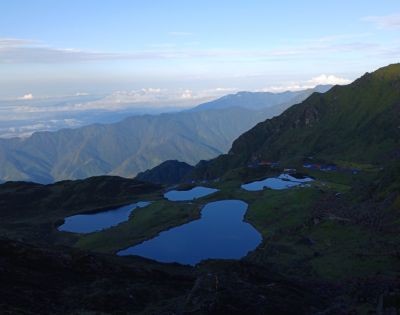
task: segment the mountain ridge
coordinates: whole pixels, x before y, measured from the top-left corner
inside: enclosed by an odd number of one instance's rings
[[[194,166],[188,164],[177,160],[168,160],[153,168],[140,173],[134,178],[137,180],[156,184],[171,185],[182,183],[187,176],[194,170]]]
[[[285,107],[285,105],[289,103],[293,104],[302,101],[314,92],[325,93],[333,86],[331,85],[317,85],[316,87],[297,91],[287,91],[275,93],[271,92],[258,92],[240,91],[234,94],[229,94],[215,100],[201,104],[189,110],[197,111],[201,110],[232,107],[242,107],[255,110],[267,107],[271,108],[276,107]]]
[[[15,180],[35,181],[41,183],[50,183],[58,180],[71,179],[78,179],[101,175],[115,175],[127,177],[132,177],[141,171],[154,167],[166,160],[178,159],[189,164],[195,164],[202,159],[210,159],[228,151],[233,140],[242,133],[267,117],[271,117],[278,114],[298,100],[296,97],[293,102],[270,107],[266,105],[264,109],[255,110],[234,106],[228,108],[212,109],[197,111],[184,111],[177,113],[168,113],[157,115],[142,115],[126,118],[120,122],[111,124],[95,124],[74,129],[64,129],[54,132],[38,132],[27,138],[0,139],[0,161],[3,166],[0,170],[0,181]],[[307,97],[309,91],[301,97]]]

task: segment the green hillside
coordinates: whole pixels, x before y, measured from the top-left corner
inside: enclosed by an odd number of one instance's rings
[[[217,177],[233,168],[243,166],[255,159],[273,161],[279,161],[282,165],[300,163],[305,158],[310,157],[316,160],[335,162],[345,161],[353,163],[385,165],[399,158],[400,150],[400,64],[395,64],[380,69],[375,72],[366,74],[348,86],[336,86],[324,94],[315,93],[303,102],[288,109],[281,115],[260,123],[234,141],[228,155],[223,155],[207,163],[200,163],[197,172],[198,176]]]

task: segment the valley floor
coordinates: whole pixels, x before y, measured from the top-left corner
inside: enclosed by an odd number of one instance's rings
[[[37,292],[46,307],[43,313],[55,311],[53,302],[82,304],[82,312],[103,310],[112,313],[118,310],[124,313],[168,314],[168,310],[183,314],[243,314],[243,309],[252,314],[365,314],[400,309],[400,238],[397,227],[398,213],[395,207],[398,197],[394,195],[381,200],[373,200],[365,197],[366,183],[379,174],[379,170],[366,167],[358,173],[301,169],[302,172],[316,179],[307,187],[298,187],[285,190],[266,189],[258,192],[245,191],[239,187],[244,182],[277,174],[277,170],[262,167],[256,169],[244,168],[236,169],[217,181],[210,181],[207,185],[218,188],[220,192],[189,202],[171,202],[162,198],[162,188],[144,184],[120,183],[121,192],[126,185],[136,186],[136,193],[103,196],[108,203],[96,199],[98,195],[64,195],[71,187],[64,183],[48,187],[24,187],[23,199],[37,209],[21,217],[18,212],[25,211],[22,206],[11,211],[2,211],[0,230],[5,257],[0,263],[0,268],[11,271],[1,286],[6,291],[5,282],[12,288],[3,304],[12,313],[20,303],[11,297],[17,295],[32,296],[32,300],[21,300],[21,313],[27,310]],[[262,244],[240,261],[206,261],[194,268],[170,264],[161,264],[139,258],[121,258],[113,255],[119,250],[142,242],[169,228],[197,219],[203,206],[210,202],[225,199],[241,199],[249,204],[245,220],[254,226],[263,236]],[[128,221],[103,231],[87,234],[76,234],[58,231],[57,227],[66,216],[89,210],[140,200],[153,201],[150,206],[136,210]],[[67,278],[69,274],[94,274],[78,280],[69,279],[67,288],[60,294],[55,293],[58,289],[53,285],[54,277]],[[21,187],[4,184],[0,194],[11,205],[12,197]],[[90,184],[80,183],[87,191],[99,189],[108,180],[104,178]],[[29,287],[38,286],[43,277],[50,286],[33,293]],[[134,309],[128,299],[141,299],[143,294],[147,298]],[[42,196],[36,200],[29,199],[29,189]],[[126,268],[132,268],[138,273],[123,277]],[[80,312],[73,308],[66,308],[59,313]],[[54,263],[50,272],[39,267]],[[115,310],[111,306],[114,296],[119,306]],[[32,260],[33,270],[27,270],[25,264]],[[97,299],[109,304],[94,305]],[[49,204],[54,205],[54,211],[48,212]],[[61,249],[53,246],[69,246]]]

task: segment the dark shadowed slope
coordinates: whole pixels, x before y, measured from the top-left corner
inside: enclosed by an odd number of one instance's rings
[[[311,310],[319,309],[325,301],[312,286],[285,279],[267,269],[243,262],[212,263],[204,264],[195,271],[191,268],[178,265],[164,265],[138,258],[122,258],[113,256],[96,254],[67,248],[32,247],[23,243],[0,238],[0,248],[2,255],[0,266],[2,273],[0,285],[0,310],[5,314],[199,314],[281,314],[285,315],[310,314]]]
[[[158,184],[171,185],[180,183],[193,171],[194,167],[186,163],[175,160],[168,160],[153,168],[145,171],[138,174],[135,179],[147,182]]]

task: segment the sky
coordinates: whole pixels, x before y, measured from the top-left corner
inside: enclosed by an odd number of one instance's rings
[[[94,0],[14,0],[0,2],[0,99],[21,99],[28,100],[69,95],[118,94],[139,96],[145,99],[200,100],[241,90],[258,91],[278,91],[300,89],[322,84],[346,84],[368,71],[399,61],[400,51],[400,0],[367,1],[363,0],[308,1],[204,0],[200,1],[154,0],[149,1],[123,0],[104,1]]]

